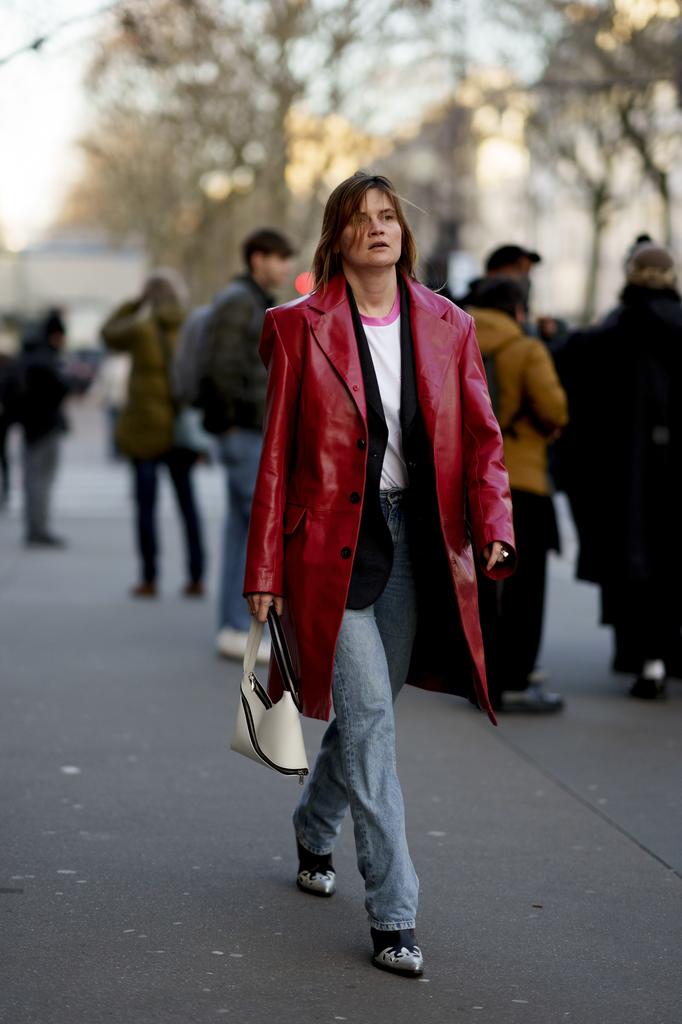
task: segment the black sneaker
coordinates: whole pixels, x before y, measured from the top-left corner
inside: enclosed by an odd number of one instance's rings
[[[373,965],[379,969],[409,977],[420,977],[423,973],[423,958],[421,950],[416,941],[414,929],[406,930],[382,931],[371,928],[371,933],[374,949],[372,960]]]
[[[660,680],[639,676],[632,685],[629,691],[631,697],[643,700],[651,700],[664,699],[667,695],[665,678]]]

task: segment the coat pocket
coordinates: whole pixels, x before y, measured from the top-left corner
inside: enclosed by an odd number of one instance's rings
[[[294,533],[303,520],[307,509],[303,506],[293,505],[287,505],[285,510],[283,535],[287,537]]]

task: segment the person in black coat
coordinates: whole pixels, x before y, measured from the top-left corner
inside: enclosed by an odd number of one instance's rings
[[[645,242],[634,250],[626,266],[627,281],[619,306],[599,326],[573,334],[556,361],[569,400],[570,423],[560,443],[556,481],[569,497],[579,539],[578,577],[601,585],[602,621],[614,627],[616,642],[614,669],[638,674],[630,695],[650,700],[665,695],[666,675],[678,674],[681,661],[682,596],[674,569],[676,540],[682,505],[682,310],[672,256],[660,246]]]
[[[15,418],[17,372],[16,359],[0,351],[0,510],[8,504],[10,489],[10,466],[7,445],[9,431]]]
[[[47,316],[36,332],[25,339],[23,348],[18,358],[19,393],[17,399],[17,417],[23,428],[24,436],[24,450],[23,455],[25,539],[26,546],[63,547],[65,542],[50,531],[50,499],[57,470],[61,437],[67,427],[61,406],[69,391],[69,385],[60,367],[60,353],[65,341],[65,329],[60,312],[54,309]]]

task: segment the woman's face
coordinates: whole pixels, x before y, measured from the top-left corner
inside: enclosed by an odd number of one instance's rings
[[[358,272],[394,266],[400,258],[402,246],[402,232],[393,203],[388,195],[379,189],[373,187],[365,193],[360,208],[351,221],[344,227],[339,240],[339,249],[344,266]]]

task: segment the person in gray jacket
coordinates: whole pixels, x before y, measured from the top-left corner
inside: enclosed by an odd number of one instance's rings
[[[242,596],[248,525],[261,448],[261,434],[268,377],[257,350],[266,309],[276,303],[270,292],[285,285],[291,274],[293,249],[284,235],[272,229],[259,229],[244,239],[242,250],[247,269],[216,296],[204,322],[200,350],[199,383],[197,404],[202,408],[204,428],[217,436],[219,453],[226,470],[227,500],[219,608],[219,630],[216,642],[218,653],[225,657],[243,658],[251,618]],[[264,660],[270,655],[264,644],[259,656]]]

